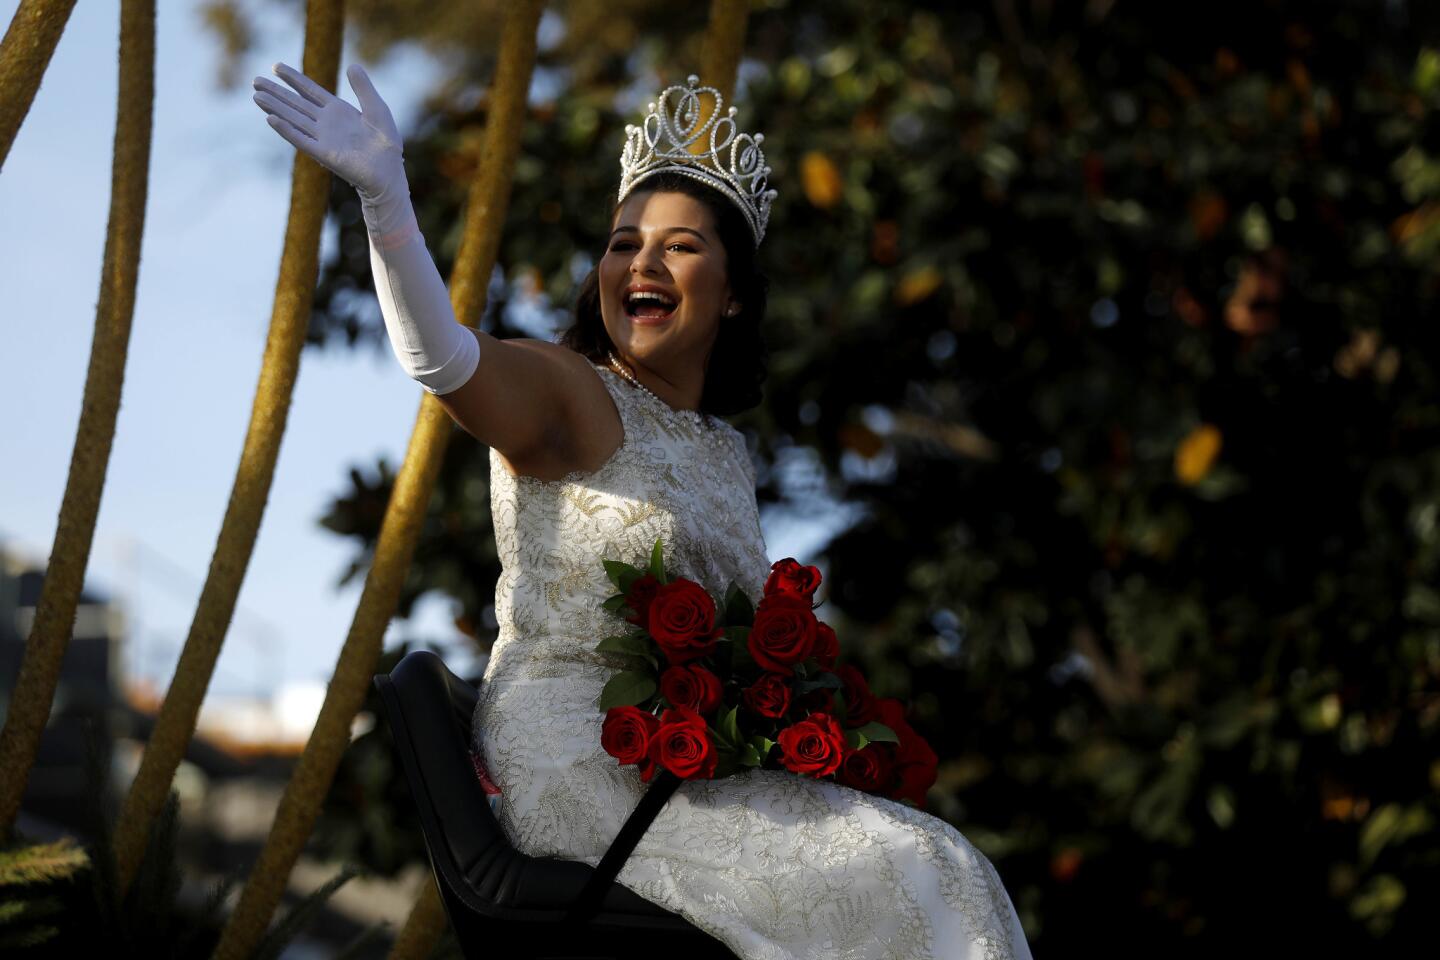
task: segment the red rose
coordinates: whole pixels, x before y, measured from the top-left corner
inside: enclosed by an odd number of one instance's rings
[[[841,764],[846,747],[843,730],[832,714],[814,713],[806,718],[780,731],[777,740],[782,752],[782,764],[790,771],[804,775],[823,777],[836,771]]]
[[[650,740],[650,759],[683,779],[712,779],[718,760],[718,755],[711,740],[705,719],[696,712],[685,706],[676,706],[664,710],[657,733]]]
[[[875,703],[879,721],[897,733],[899,742],[893,751],[898,783],[891,793],[893,799],[911,799],[924,810],[926,794],[937,778],[938,757],[925,739],[916,732],[906,719],[904,706],[896,698],[881,698]]]
[[[810,657],[816,640],[816,619],[806,599],[791,594],[779,593],[764,597],[758,605],[748,638],[748,649],[752,657],[763,668],[793,677],[793,665]]]
[[[816,566],[802,566],[793,557],[787,557],[773,564],[763,589],[765,596],[785,594],[803,597],[809,605],[822,577]]]
[[[744,690],[742,698],[747,707],[761,716],[772,718],[782,718],[790,706],[791,692],[787,677],[779,673],[765,672],[754,684]]]
[[[841,691],[846,703],[846,727],[859,727],[877,718],[876,700],[869,688],[866,678],[858,668],[850,664],[846,664],[839,667],[834,671],[842,683]]]
[[[847,751],[837,772],[837,781],[865,792],[876,793],[887,791],[893,781],[894,765],[890,743],[871,742],[859,751]]]
[[[817,660],[820,666],[827,670],[833,670],[835,661],[839,654],[839,648],[838,639],[833,629],[826,623],[817,621],[817,635],[815,647],[812,654]]]
[[[603,722],[601,742],[606,752],[618,759],[620,765],[640,764],[642,779],[648,783],[653,772],[653,763],[648,757],[651,741],[660,724],[655,716],[632,705],[610,707]]]
[[[661,694],[673,705],[684,705],[701,714],[707,714],[721,703],[722,682],[713,672],[702,666],[673,665],[663,670],[659,683]]]
[[[901,748],[895,752],[900,784],[892,794],[893,799],[912,799],[921,810],[925,808],[927,792],[937,779],[938,757],[925,739],[917,735],[908,742],[902,741]]]
[[[653,574],[645,573],[633,581],[627,594],[625,603],[633,612],[625,616],[626,620],[648,631],[648,612],[654,594],[660,583]]]
[[[878,721],[899,734],[904,730],[908,730],[910,726],[906,717],[906,708],[896,697],[875,698],[875,713]]]
[[[703,587],[689,579],[679,578],[657,588],[648,608],[648,631],[672,663],[684,663],[713,653],[724,630],[715,626],[716,609],[713,600]]]

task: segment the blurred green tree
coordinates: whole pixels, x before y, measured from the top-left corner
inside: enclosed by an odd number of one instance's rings
[[[1082,953],[1103,929],[1107,954],[1196,956],[1277,943],[1297,954],[1390,953],[1435,931],[1427,906],[1440,897],[1440,414],[1436,301],[1440,283],[1440,7],[1417,2],[1167,4],[764,0],[755,4],[738,94],[748,129],[764,131],[778,197],[763,251],[771,276],[772,375],[763,406],[733,420],[755,440],[761,508],[824,522],[840,500],[857,518],[811,558],[826,571],[828,617],[882,694],[909,697],[943,762],[934,807],[997,863],[1038,955]],[[624,126],[653,91],[693,70],[701,11],[633,0],[622,4],[556,3],[539,65],[553,95],[533,103],[484,330],[548,338],[565,323],[574,290],[602,248]],[[351,8],[373,51],[412,39],[467,59],[406,139],[413,197],[442,276],[448,274],[487,106],[459,82],[484,75],[484,5],[465,29],[419,33],[426,16],[391,16],[371,2]],[[462,433],[448,457],[401,608],[429,589],[455,597],[461,629],[489,648],[497,561],[489,531],[487,451]],[[386,349],[355,192],[337,181],[332,207],[340,242],[317,287],[313,341]],[[374,481],[355,471],[323,522],[361,547],[347,578],[365,570],[394,474],[383,462]],[[448,17],[467,4],[429,3]]]

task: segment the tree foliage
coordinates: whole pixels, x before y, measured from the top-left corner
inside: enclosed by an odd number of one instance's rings
[[[1388,952],[1432,929],[1426,906],[1440,896],[1440,749],[1440,417],[1436,304],[1440,225],[1440,12],[1421,3],[920,3],[772,0],[754,6],[740,90],[741,129],[762,131],[778,197],[763,250],[771,277],[772,376],[763,408],[734,420],[757,440],[762,506],[803,512],[821,488],[856,508],[861,519],[806,562],[824,562],[842,643],[863,653],[877,691],[917,699],[920,728],[943,757],[936,807],[998,864],[1037,952],[1055,956],[1105,930],[1107,953],[1205,956],[1270,938],[1297,953]],[[542,67],[584,61],[529,118],[486,328],[500,336],[547,336],[601,247],[604,208],[616,187],[622,128],[659,84],[680,82],[699,59],[662,42],[617,45],[613,36],[657,37],[679,8],[634,2],[612,12],[631,26],[582,34],[584,4],[558,4],[570,45],[542,51]],[[405,593],[444,590],[482,647],[492,638],[496,557],[489,529],[486,450],[462,433],[454,439]],[[443,276],[454,260],[463,196],[485,121],[484,99],[438,98],[406,142],[413,198]],[[384,342],[354,190],[338,186],[333,203],[341,242],[317,289],[314,343]],[[325,523],[371,548],[393,476],[338,493]]]

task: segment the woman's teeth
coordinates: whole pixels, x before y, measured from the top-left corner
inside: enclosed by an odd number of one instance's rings
[[[673,301],[661,294],[650,292],[639,292],[627,296],[625,300],[626,312],[633,317],[651,319],[658,319],[666,317],[672,313],[676,305]]]

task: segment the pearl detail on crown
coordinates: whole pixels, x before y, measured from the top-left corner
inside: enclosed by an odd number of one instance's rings
[[[709,86],[698,87],[699,77],[693,74],[687,77],[687,86],[672,85],[647,105],[648,112],[641,125],[629,124],[625,127],[627,138],[621,157],[621,179],[617,202],[622,202],[635,185],[657,172],[672,171],[697,179],[719,190],[740,208],[750,225],[755,244],[758,248],[767,227],[771,204],[779,191],[766,188],[771,168],[765,164],[760,145],[765,135],[737,133],[734,118],[737,108],[731,105],[724,116],[719,115],[724,101],[717,89]],[[715,107],[703,125],[699,123],[701,93],[713,94]],[[708,134],[709,153],[692,153],[690,148]],[[672,108],[670,99],[673,92],[679,95]],[[728,146],[728,159],[720,152]]]

